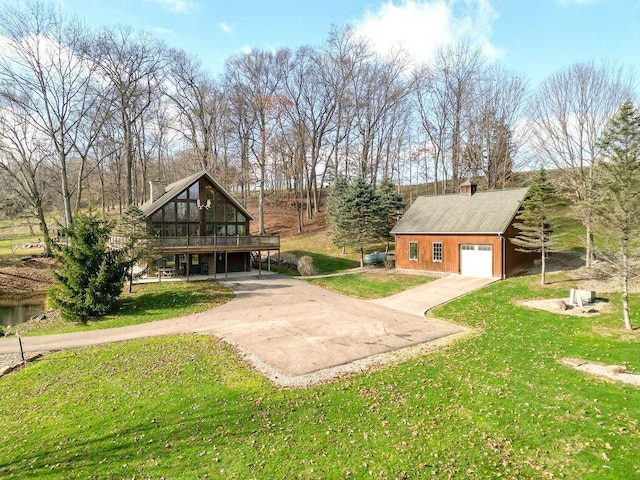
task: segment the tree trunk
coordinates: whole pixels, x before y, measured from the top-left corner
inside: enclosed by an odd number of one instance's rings
[[[586,225],[586,241],[585,264],[586,267],[591,267],[594,256],[594,250],[593,245],[594,241],[593,237],[593,233],[590,222],[591,221],[587,220]]]
[[[630,315],[629,294],[628,287],[630,268],[628,250],[628,241],[625,237],[622,242],[622,262],[623,266],[622,279],[622,292],[623,314],[624,321],[626,330],[633,330],[631,322]]]
[[[541,250],[541,285],[545,286],[546,282],[546,252],[544,246],[543,246]]]

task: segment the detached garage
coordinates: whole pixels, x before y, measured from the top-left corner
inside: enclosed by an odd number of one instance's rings
[[[396,245],[396,268],[436,272],[444,272],[476,277],[495,277],[502,278],[532,266],[537,255],[517,251],[509,239],[517,235],[518,231],[513,225],[517,213],[527,193],[528,188],[478,192],[476,185],[466,181],[461,187],[459,194],[419,197],[392,230]]]

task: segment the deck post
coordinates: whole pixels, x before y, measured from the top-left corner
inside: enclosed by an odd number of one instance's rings
[[[258,271],[260,277],[261,275],[261,252],[262,251],[258,250]]]
[[[229,278],[228,277],[228,251],[225,250],[225,279]]]
[[[189,281],[190,273],[190,264],[191,260],[190,259],[191,256],[188,252],[186,255],[186,280]]]
[[[214,250],[213,255],[214,259],[213,264],[214,276],[214,280],[217,280],[217,262],[218,252]]]

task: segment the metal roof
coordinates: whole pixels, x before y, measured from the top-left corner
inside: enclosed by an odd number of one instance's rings
[[[254,219],[248,211],[206,171],[202,171],[195,174],[177,181],[167,186],[164,193],[153,202],[148,201],[143,204],[140,208],[147,218],[154,214],[154,213],[176,197],[180,193],[188,188],[201,178],[205,176],[218,192],[219,192],[243,214],[250,220]]]
[[[527,193],[529,188],[514,189],[477,192],[472,195],[455,194],[434,196],[424,196],[418,197],[392,230],[393,234],[473,234],[477,233],[488,234],[503,234],[510,225]]]

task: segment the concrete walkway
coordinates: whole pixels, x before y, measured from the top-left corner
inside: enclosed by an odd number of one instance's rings
[[[456,275],[449,275],[410,289],[395,295],[381,299],[371,300],[370,302],[396,310],[420,316],[424,316],[428,310],[476,290],[496,281],[498,279],[490,278],[483,278],[467,277]]]
[[[463,277],[454,277],[454,287],[435,281],[390,298],[386,302],[357,300],[292,278],[279,275],[268,275],[260,278],[253,276],[220,281],[237,294],[235,298],[227,304],[208,311],[183,317],[127,327],[46,336],[24,337],[22,341],[26,352],[49,351],[83,347],[146,337],[188,333],[209,333],[226,340],[240,349],[254,366],[274,380],[304,376],[376,355],[432,341],[466,331],[463,327],[424,317],[423,312],[438,299],[438,303],[446,302],[445,294],[454,297],[468,291],[475,282],[462,281]],[[17,338],[0,338],[0,354],[17,352]],[[437,289],[429,295],[429,286]]]

